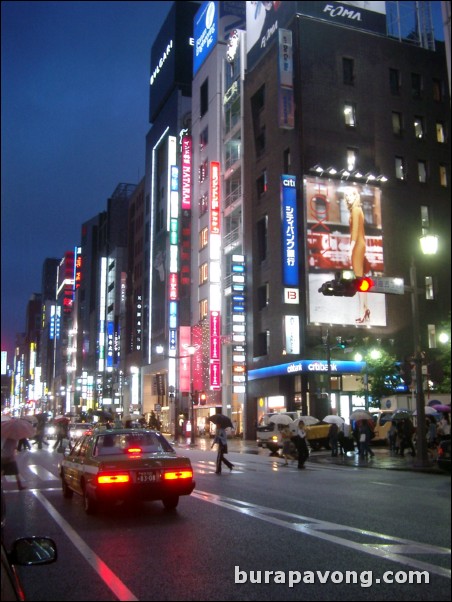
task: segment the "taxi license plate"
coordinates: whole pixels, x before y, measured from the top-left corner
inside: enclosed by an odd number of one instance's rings
[[[159,480],[159,476],[157,472],[155,471],[141,471],[137,473],[137,482],[140,483],[146,483],[155,482]]]

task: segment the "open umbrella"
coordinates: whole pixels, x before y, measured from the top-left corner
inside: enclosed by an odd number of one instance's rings
[[[209,419],[212,423],[221,428],[229,428],[227,427],[233,428],[233,425],[231,420],[228,416],[221,414],[215,414],[211,416],[210,415]]]
[[[102,409],[100,410],[95,410],[92,415],[99,417],[101,421],[102,420],[106,420],[104,421],[110,420],[114,420],[114,416],[111,412],[107,410]]]
[[[63,415],[57,415],[53,420],[53,422],[57,423],[60,422],[70,422],[70,418],[67,417]]]
[[[413,414],[410,410],[406,409],[398,409],[392,414],[390,419],[393,421],[402,420],[409,418],[411,418]]]
[[[29,438],[35,436],[35,431],[31,423],[27,420],[19,418],[13,418],[10,420],[2,423],[1,431],[1,435],[2,439],[10,439],[19,440],[23,438]]]
[[[433,405],[434,409],[438,412],[445,413],[450,413],[451,411],[451,406],[443,404]]]
[[[305,415],[307,416],[301,416],[290,424],[290,430],[294,432],[296,432],[299,426],[299,422],[302,421],[304,422],[305,426],[311,426],[319,423],[321,421],[320,420],[312,416]]]
[[[293,421],[291,417],[285,414],[275,414],[271,416],[270,415],[269,422],[276,424],[288,425],[292,423]]]
[[[337,426],[342,426],[345,422],[344,418],[341,417],[336,415],[328,415],[324,417],[323,421],[324,423],[333,424],[333,423],[339,425]]]
[[[424,411],[425,415],[432,415],[437,414],[437,413],[436,409],[430,406],[425,406]],[[416,409],[413,413],[413,416],[417,416],[417,411]]]
[[[356,410],[351,413],[350,416],[350,420],[371,420],[372,418],[371,414],[365,410]]]

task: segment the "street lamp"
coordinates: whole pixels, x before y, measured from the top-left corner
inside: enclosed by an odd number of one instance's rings
[[[190,358],[190,401],[189,416],[191,425],[190,442],[193,447],[195,444],[194,407],[193,373],[193,356],[196,351],[197,347],[192,345],[184,345],[184,349],[187,351],[188,355],[168,355],[164,354],[164,349],[162,345],[157,345],[156,350],[157,354],[164,358],[176,361],[178,360]],[[175,441],[178,437],[178,411],[177,396],[181,389],[179,380],[176,372],[176,386],[173,393],[174,397],[175,427]]]
[[[414,259],[412,259],[410,270],[410,286],[408,290],[411,294],[413,331],[415,374],[416,398],[417,429],[416,446],[416,455],[415,466],[418,468],[426,468],[430,466],[427,451],[425,413],[425,401],[423,387],[422,362],[422,354],[420,332],[418,295],[420,291],[417,287],[417,274]],[[438,241],[437,237],[429,235],[430,236],[423,236],[420,240],[422,251],[426,255],[436,254],[438,246]]]

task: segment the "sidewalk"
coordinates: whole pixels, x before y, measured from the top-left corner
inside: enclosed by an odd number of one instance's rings
[[[376,456],[366,459],[360,458],[358,454],[350,452],[343,456],[332,457],[330,451],[326,450],[311,452],[308,462],[329,465],[334,465],[345,466],[353,468],[366,468],[407,471],[446,475],[448,474],[440,470],[434,462],[426,468],[418,468],[416,465],[416,459],[409,454],[403,457],[392,454],[386,446],[373,446],[372,450]],[[257,443],[252,440],[243,440],[239,438],[228,438],[228,447],[230,452],[259,455],[270,456],[270,452],[267,449],[258,447]],[[204,437],[198,437],[195,442],[194,449],[206,450],[210,450],[212,440]],[[180,448],[184,448],[191,447],[189,441],[185,442],[181,442],[174,445]],[[170,435],[166,435],[169,440],[173,443]]]

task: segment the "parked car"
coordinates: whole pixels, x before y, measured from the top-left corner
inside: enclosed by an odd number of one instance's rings
[[[1,493],[1,526],[2,530],[1,537],[1,601],[23,601],[27,600],[24,590],[16,570],[16,566],[32,566],[48,564],[56,561],[57,557],[57,550],[55,542],[51,538],[34,536],[26,537],[22,537],[14,541],[9,551],[4,543],[3,532],[5,524],[6,514],[4,496],[2,488]]]
[[[447,472],[451,472],[451,439],[444,439],[439,442],[437,450],[437,464],[440,469]]]
[[[79,438],[73,447],[66,450],[59,467],[64,498],[71,499],[74,492],[82,496],[86,514],[94,514],[103,504],[112,504],[118,501],[161,500],[166,510],[176,509],[180,496],[191,494],[195,486],[190,459],[177,455],[173,447],[160,432],[147,429],[99,428],[87,432]]]

